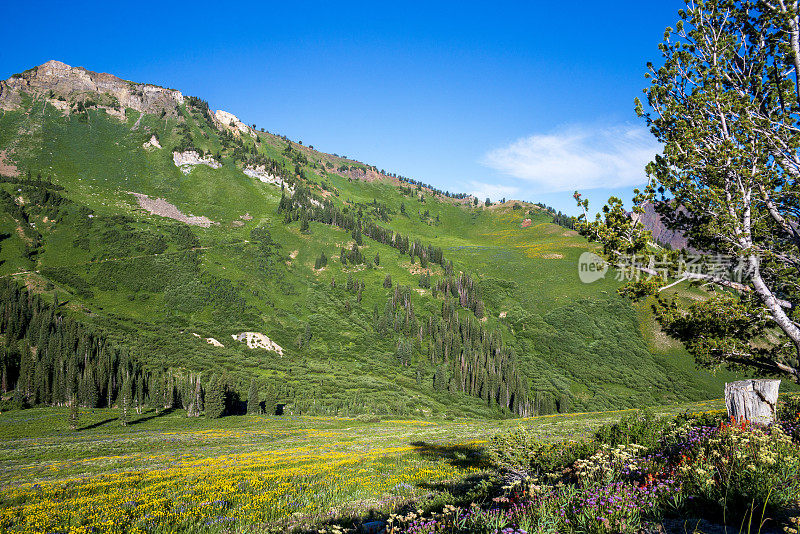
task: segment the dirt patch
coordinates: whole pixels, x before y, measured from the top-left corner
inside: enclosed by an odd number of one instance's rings
[[[541,255],[542,258],[547,259],[563,259],[563,255],[559,253],[546,253]]]
[[[244,226],[245,223],[244,222],[240,220],[235,220],[237,221],[232,221],[230,224],[231,227],[240,227]]]
[[[526,228],[530,227],[532,223],[531,219],[524,219],[521,224],[521,228]]]
[[[128,192],[136,197],[138,202],[141,207],[150,213],[180,221],[187,224],[199,226],[207,228],[213,224],[213,221],[204,216],[196,216],[183,214],[178,208],[164,199],[159,198],[153,199],[147,195],[133,192]]]
[[[240,219],[247,221],[252,220],[253,218],[249,213],[245,213],[245,214],[240,216]]]
[[[15,177],[19,175],[19,172],[17,168],[11,161],[6,151],[0,151],[0,175]]]

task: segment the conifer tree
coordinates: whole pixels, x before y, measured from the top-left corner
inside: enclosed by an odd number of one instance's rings
[[[77,429],[79,417],[79,383],[77,367],[77,363],[74,358],[71,358],[68,365],[67,376],[68,391],[69,419],[70,427],[73,431]]]
[[[277,395],[274,388],[271,383],[267,385],[264,404],[264,410],[267,415],[275,415],[277,402],[278,402]]]
[[[218,418],[223,416],[225,411],[225,388],[221,378],[213,376],[209,384],[205,398],[205,407],[206,417],[212,419]]]
[[[248,393],[247,410],[247,415],[255,415],[261,413],[260,401],[258,395],[259,388],[257,383],[255,379],[251,379],[250,385]]]

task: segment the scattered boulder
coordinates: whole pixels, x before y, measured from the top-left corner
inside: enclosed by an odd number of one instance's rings
[[[260,348],[275,352],[282,356],[283,356],[283,348],[262,333],[256,332],[243,332],[241,333],[232,335],[233,339],[238,342],[243,342],[247,344],[248,348],[253,349]]]
[[[14,177],[19,175],[19,171],[12,161],[10,160],[6,151],[0,151],[0,175],[10,176]]]

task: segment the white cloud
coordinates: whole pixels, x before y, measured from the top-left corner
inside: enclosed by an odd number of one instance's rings
[[[646,180],[644,167],[662,149],[646,128],[626,125],[595,127],[577,125],[560,129],[551,133],[534,135],[516,140],[508,146],[494,149],[486,153],[481,162],[485,166],[527,182],[535,192],[557,192],[603,188],[613,188],[643,184]]]
[[[512,186],[508,186],[500,184],[492,184],[474,181],[471,181],[468,186],[470,193],[482,201],[487,197],[495,201],[505,198],[510,199],[519,191],[519,188]]]

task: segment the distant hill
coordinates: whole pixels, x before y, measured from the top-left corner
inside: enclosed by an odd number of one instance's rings
[[[718,396],[727,375],[699,371],[682,348],[663,341],[645,305],[637,306],[617,296],[613,277],[586,286],[577,279],[577,257],[591,246],[573,230],[554,224],[553,212],[541,206],[514,200],[488,208],[468,195],[439,191],[425,182],[300,144],[176,91],[50,61],[0,83],[0,275],[8,283],[2,288],[3,383],[6,394],[41,403],[63,403],[75,382],[85,405],[119,404],[131,391],[138,401],[191,408],[198,379],[207,391],[213,376],[225,379],[230,408],[245,400],[251,379],[257,378],[259,394],[295,413],[350,415],[364,413],[473,415],[491,417],[633,407]]]

